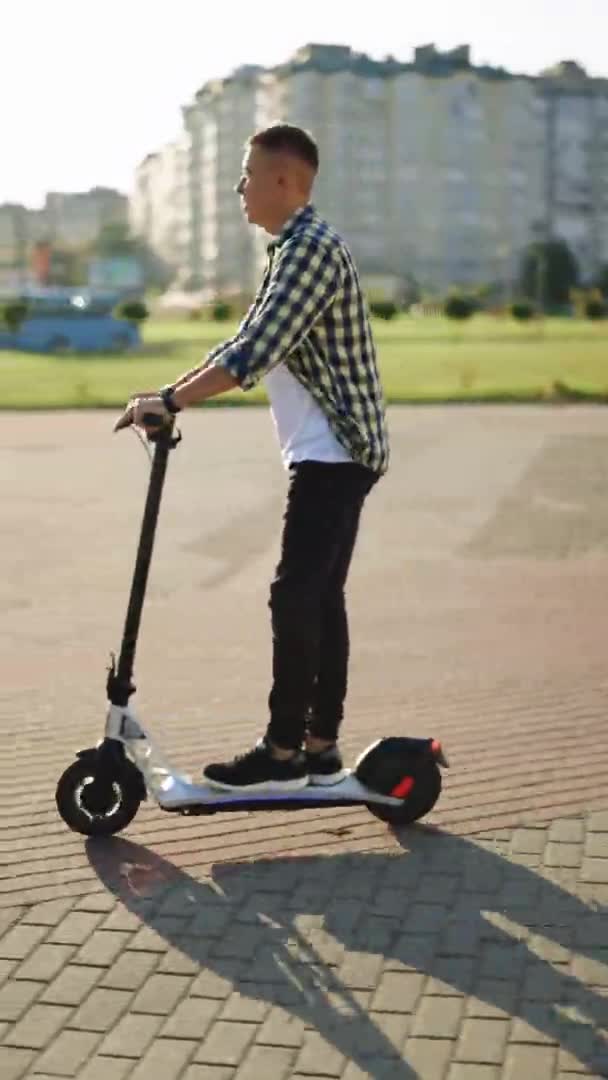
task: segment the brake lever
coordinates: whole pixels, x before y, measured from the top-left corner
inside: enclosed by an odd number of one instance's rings
[[[113,431],[117,432],[131,426],[133,422],[133,414],[131,409],[129,409],[114,423]]]

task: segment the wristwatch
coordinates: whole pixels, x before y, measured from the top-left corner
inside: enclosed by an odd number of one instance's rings
[[[160,388],[159,395],[169,413],[174,415],[181,411],[181,407],[176,404],[174,397],[174,385],[167,385]]]

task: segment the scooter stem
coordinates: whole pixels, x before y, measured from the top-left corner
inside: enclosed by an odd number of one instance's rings
[[[156,530],[169,453],[181,438],[173,436],[173,424],[163,423],[159,430],[148,432],[148,438],[155,446],[130,593],[129,601],[124,626],[117,670],[114,655],[108,673],[106,686],[108,699],[111,704],[123,707],[127,705],[130,696],[136,689],[132,682],[134,659]]]

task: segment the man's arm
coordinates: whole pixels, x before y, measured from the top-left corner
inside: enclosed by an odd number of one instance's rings
[[[202,362],[193,368],[179,376],[180,377],[171,384],[176,388],[181,386],[190,381],[192,378],[208,368],[213,361],[224,349],[228,347],[234,342],[238,340],[240,329],[233,337],[213,347]]]
[[[334,299],[342,281],[342,270],[337,257],[329,246],[318,244],[315,239],[295,237],[284,244],[277,257],[265,297],[253,317],[235,339],[215,355],[211,365],[182,384],[175,394],[176,403],[182,407],[226,391],[237,385],[246,390],[255,385],[266,371],[282,360],[303,340],[319,317]]]
[[[219,395],[235,387],[237,383],[233,376],[223,368],[212,363],[173,392],[173,398],[178,408]],[[123,413],[114,425],[114,431],[118,431],[132,424],[146,428],[144,418],[146,413],[162,416],[165,420],[169,414],[163,398],[157,393],[152,395],[140,395],[130,400]]]
[[[201,372],[209,367],[215,358],[228,347],[237,341],[251,319],[259,298],[259,291],[243,317],[235,335],[231,338],[224,341],[213,347],[202,362],[180,376],[171,384],[176,388],[181,386],[188,382]]]
[[[191,378],[181,384],[177,384],[173,394],[173,398],[177,406],[181,409],[187,406],[219,395],[237,387],[237,380],[224,368],[213,362],[201,371],[193,374]]]
[[[235,339],[225,343],[208,357],[204,365],[181,377],[174,392],[175,403],[180,409],[222,394],[238,386],[244,390],[253,387],[265,373],[282,360],[305,338],[322,313],[333,302],[342,283],[343,267],[334,249],[311,238],[294,237],[283,245],[273,267],[268,288],[259,307],[250,310]],[[141,401],[116,424],[115,431],[122,426],[127,415],[140,424],[146,410],[165,413],[165,406],[158,397],[147,402]]]

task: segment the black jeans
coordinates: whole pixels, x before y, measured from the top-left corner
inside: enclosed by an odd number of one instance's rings
[[[273,682],[269,697],[270,719],[266,736],[280,748],[295,749],[300,747],[307,731],[320,738],[334,741],[337,737],[346,696],[349,653],[349,633],[344,591],[358,531],[361,511],[366,497],[378,478],[371,470],[354,463],[327,463],[308,461],[292,465],[283,528],[280,558],[270,589],[270,605],[273,643]]]

